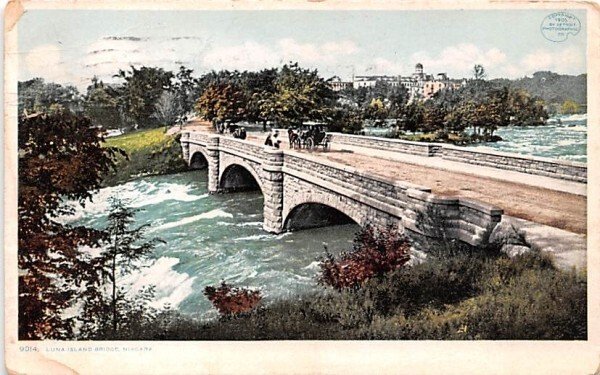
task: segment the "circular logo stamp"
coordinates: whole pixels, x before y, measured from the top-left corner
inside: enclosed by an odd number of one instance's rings
[[[579,19],[571,13],[563,12],[556,12],[558,13],[553,13],[545,17],[540,27],[542,35],[547,39],[554,42],[562,42],[566,41],[569,35],[577,35],[581,29],[581,23]]]

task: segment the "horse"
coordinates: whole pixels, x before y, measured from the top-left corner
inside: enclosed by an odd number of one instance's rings
[[[289,148],[292,148],[295,143],[297,142],[299,136],[291,127],[290,129],[289,127],[288,132]]]

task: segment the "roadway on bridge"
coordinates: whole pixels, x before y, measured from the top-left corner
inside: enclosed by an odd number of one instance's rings
[[[585,183],[575,189],[575,193],[564,192],[565,188],[554,189],[547,181],[555,180],[555,186],[565,185],[563,181],[522,174],[522,178],[528,184],[516,182],[514,173],[506,173],[502,170],[493,178],[487,173],[478,174],[478,171],[487,171],[477,166],[468,165],[468,169],[451,170],[452,163],[439,168],[419,162],[423,157],[401,154],[402,161],[393,159],[384,152],[380,153],[376,150],[364,148],[357,148],[350,150],[345,146],[338,146],[332,150],[311,152],[313,156],[333,161],[356,169],[374,174],[384,179],[392,181],[400,180],[431,188],[434,194],[446,196],[470,198],[500,207],[508,215],[580,234],[587,234],[586,196],[580,192],[585,190]],[[266,135],[259,133],[250,133],[247,140],[262,144]],[[284,150],[288,148],[287,141],[284,134],[282,146]],[[208,128],[203,127],[203,132]]]

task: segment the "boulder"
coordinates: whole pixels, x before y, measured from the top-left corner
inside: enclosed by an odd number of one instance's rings
[[[502,245],[501,252],[504,253],[511,258],[517,256],[517,255],[521,255],[533,251],[528,246],[520,245],[507,244],[503,246]]]
[[[490,234],[488,242],[492,245],[496,245],[500,248],[507,244],[514,245],[519,245],[524,246],[525,244],[523,238],[517,231],[517,230],[509,220],[503,220],[497,224]]]

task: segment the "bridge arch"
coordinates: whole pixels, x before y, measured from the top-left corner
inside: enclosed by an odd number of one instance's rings
[[[297,230],[336,225],[350,224],[352,223],[360,225],[364,225],[365,221],[363,217],[357,214],[357,212],[344,204],[337,204],[333,200],[325,203],[314,200],[306,200],[291,207],[283,219],[283,229],[292,231]]]
[[[264,191],[261,178],[252,167],[243,161],[239,160],[228,164],[223,167],[219,177],[219,188],[225,190],[259,190],[264,193]]]
[[[194,150],[190,157],[188,165],[189,165],[191,169],[203,169],[208,168],[208,156],[204,150],[199,148],[195,150]]]
[[[358,222],[339,210],[330,206],[320,203],[307,202],[296,206],[292,209],[285,219],[284,224],[284,230],[290,230],[290,231],[335,225],[349,224],[351,223],[358,224]]]

